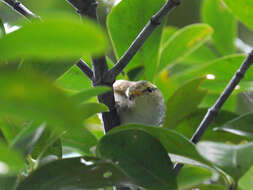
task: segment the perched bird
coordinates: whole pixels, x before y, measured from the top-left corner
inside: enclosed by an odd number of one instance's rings
[[[139,81],[135,82],[123,80],[117,80],[113,85],[115,100],[117,108],[118,113],[122,124],[129,123],[138,123],[152,125],[157,126],[161,125],[164,118],[165,112],[165,108],[164,99],[160,91],[155,85],[150,82],[146,81]]]

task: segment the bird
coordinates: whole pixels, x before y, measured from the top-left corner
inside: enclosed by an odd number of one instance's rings
[[[159,89],[155,85],[148,81],[143,80],[139,81],[116,80],[113,86],[115,102],[118,115],[119,115],[121,124],[127,124],[132,123],[145,124],[155,126],[160,126],[162,123],[165,116],[165,105],[163,96]]]

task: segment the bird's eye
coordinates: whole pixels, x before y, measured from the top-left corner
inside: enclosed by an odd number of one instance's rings
[[[134,99],[134,95],[130,95],[129,98],[129,100],[133,100]]]
[[[146,90],[150,93],[154,90],[153,89],[149,87],[148,86]]]

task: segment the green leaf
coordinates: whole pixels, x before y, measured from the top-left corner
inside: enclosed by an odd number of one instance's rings
[[[101,103],[85,103],[80,106],[80,111],[82,115],[83,118],[86,119],[89,117],[98,113],[105,112],[109,111],[108,107],[105,105]]]
[[[202,140],[210,141],[223,142],[239,143],[242,141],[248,140],[247,138],[228,133],[221,131],[214,131],[213,128],[217,126],[221,126],[222,125],[230,120],[231,120],[238,116],[234,113],[222,110],[221,110],[218,115],[212,123],[205,132],[205,133],[202,138]],[[208,110],[207,108],[201,108],[203,109],[199,109],[194,113],[189,114],[191,115],[186,116],[175,130],[181,134],[190,139],[203,119]]]
[[[44,190],[51,189],[55,190],[70,189],[95,189],[108,187],[120,184],[128,181],[123,173],[116,167],[113,164],[102,161],[100,161],[93,163],[88,160],[84,158],[73,158],[69,159],[65,159],[52,162],[40,168],[35,171],[28,177],[18,186],[17,190]]]
[[[1,19],[0,20],[0,37],[4,36],[6,34],[4,25]]]
[[[193,24],[195,25],[190,25],[184,28],[179,30],[170,38],[169,39],[166,44],[161,51],[161,55],[160,62],[158,69],[159,72],[166,68],[169,64],[177,63],[178,62],[191,53],[199,47],[209,39],[213,32],[212,28],[206,24]]]
[[[86,128],[83,128],[79,129],[74,129],[67,132],[62,136],[62,142],[64,146],[68,146],[77,149],[79,152],[84,153],[90,155],[92,155],[93,154],[91,148],[94,148],[96,145],[98,141],[94,135],[88,130]]]
[[[62,134],[59,135],[55,130],[50,130],[50,126],[47,126],[40,137],[35,145],[31,154],[32,158],[37,159],[35,160],[40,161],[45,157],[54,155],[56,158],[61,159],[62,157],[62,144],[61,139],[58,138],[62,136]],[[75,129],[76,128],[72,129],[69,131],[75,130]]]
[[[185,157],[207,165],[209,164],[206,160],[201,157],[197,151],[194,144],[190,142],[190,141],[180,134],[176,132],[166,128],[150,126],[146,126],[137,124],[128,124],[130,125],[125,125],[115,128],[109,132],[111,133],[115,133],[113,132],[121,131],[123,132],[130,129],[143,130],[147,132],[153,136],[160,141],[160,143],[164,146],[168,153],[177,155]]]
[[[80,69],[75,65],[71,68],[71,69],[61,76],[56,82],[57,85],[65,89],[71,90],[75,92],[89,88],[91,88],[91,81],[87,78],[89,77],[84,76],[84,75]]]
[[[0,158],[0,174],[11,174],[18,173],[25,168],[25,161],[21,155],[21,154],[17,152],[12,149],[10,149],[7,145],[0,143],[0,153],[1,151]]]
[[[139,33],[154,14],[161,8],[165,1],[163,0],[124,0],[114,7],[108,17],[108,21],[107,23],[116,54],[118,58],[122,56]],[[127,72],[131,69],[140,66],[145,66],[145,75],[146,79],[152,81],[155,73],[155,69],[157,64],[160,42],[162,33],[162,26],[159,26],[152,34],[131,61],[125,70]]]
[[[166,46],[167,41],[179,30],[175,27],[173,26],[165,26],[163,29],[162,34],[161,47],[162,49],[165,45]]]
[[[152,189],[162,190],[177,189],[176,180],[172,170],[173,166],[168,156],[166,151],[159,141],[153,137],[148,133],[142,130],[138,129],[129,129],[127,130],[119,131],[107,134],[100,140],[97,147],[97,151],[100,156],[105,159],[109,159],[115,162],[129,177],[132,182],[137,185],[142,186],[145,188]]]
[[[209,142],[205,141],[207,142],[201,142],[197,144],[197,148],[200,154],[215,165],[231,176],[236,181],[238,181],[249,169],[253,164],[252,156],[253,154],[253,143],[249,143],[242,145],[233,145],[218,143],[213,142]]]
[[[14,190],[14,188],[17,182],[17,177],[15,176],[0,176],[0,189],[3,190]]]
[[[61,131],[75,127],[80,127],[82,123],[82,116],[78,109],[72,100],[65,95],[63,91],[59,89],[49,81],[37,75],[30,73],[19,73],[12,70],[2,69],[0,72],[0,87],[1,91],[0,96],[0,105],[1,103],[0,112],[1,114],[6,113],[19,116],[28,119],[36,120],[36,122],[42,122],[46,121],[54,128]]]
[[[105,51],[107,43],[106,38],[102,30],[97,26],[90,21],[86,19],[83,24],[78,17],[71,16],[66,14],[58,14],[56,15],[51,15],[50,18],[43,18],[43,23],[39,20],[35,20],[32,22],[26,24],[18,30],[7,35],[0,39],[0,53],[1,51],[0,59],[13,59],[21,57],[24,58],[42,58],[47,59],[74,58],[78,58],[85,54],[87,55],[92,54],[99,54]]]
[[[211,61],[212,60],[217,59],[217,55],[206,45],[204,44],[201,46],[193,52],[187,56],[183,59],[181,64],[185,64],[193,66],[198,66],[198,64],[204,64]],[[195,65],[192,65],[193,64]]]
[[[86,89],[71,96],[73,97],[70,98],[74,99],[74,102],[75,100],[77,104],[81,104],[81,103],[86,101],[93,97],[104,93],[109,91],[110,89],[111,91],[111,88],[104,86],[97,86],[95,87],[94,87],[90,89]]]
[[[249,137],[253,138],[253,129],[252,125],[253,121],[253,114],[251,113],[247,113],[235,118],[234,119],[229,121],[220,127],[215,128],[215,130],[222,131],[230,132],[230,133],[243,136]]]
[[[16,149],[23,153],[25,156],[29,154],[30,153],[41,136],[45,128],[45,123],[44,123],[39,126],[37,123],[33,122],[30,125],[22,129],[21,131],[15,138],[12,142],[11,146]]]
[[[74,59],[58,60],[49,59],[51,60],[35,59],[28,59],[30,60],[25,60],[20,64],[19,69],[20,71],[29,72],[35,72],[40,74],[41,75],[48,76],[49,79],[55,80],[59,78],[61,76],[67,71],[75,64],[76,64],[76,60]]]
[[[247,171],[246,173],[239,181],[239,186],[240,190],[248,190],[252,188],[253,186],[253,180],[252,182],[253,176],[253,167],[251,167],[249,171],[248,169],[248,173]]]
[[[230,54],[235,52],[235,48],[234,44],[237,33],[237,22],[235,18],[227,9],[221,1],[222,0],[206,0],[203,2],[202,11],[202,17],[203,21],[211,26],[214,30],[213,39],[215,46],[222,55],[225,55]]]
[[[164,127],[173,128],[177,127],[178,124],[182,121],[184,117],[196,111],[199,105],[208,92],[205,90],[200,89],[200,85],[204,80],[204,78],[199,78],[194,80],[193,80],[185,84],[180,88],[167,100],[166,105],[166,115],[163,124]]]
[[[196,167],[185,165],[181,171],[180,172],[178,176],[178,183],[179,189],[183,190],[184,189],[190,189],[195,186],[200,184],[209,179],[212,177],[212,173],[211,171],[204,168]]]
[[[239,20],[250,28],[253,29],[253,20],[251,19],[253,16],[253,2],[250,0],[237,1],[233,0],[223,0],[223,1],[226,5]]]
[[[202,87],[207,88],[211,91],[214,92],[218,92],[220,93],[225,87],[234,74],[240,66],[245,58],[245,55],[239,54],[235,54],[233,55],[225,56],[206,63],[206,64],[183,73],[182,74],[175,77],[172,79],[179,83],[182,81],[188,80],[193,78],[194,77],[199,77],[208,76],[206,75],[213,77],[213,79],[205,80],[202,86]],[[239,92],[250,87],[249,86],[248,82],[252,81],[253,77],[253,71],[249,70],[245,76],[244,80],[240,83],[240,90],[235,90]]]
[[[20,120],[15,117],[8,115],[2,115],[0,121],[0,128],[3,135],[5,139],[8,143],[9,144],[11,144],[13,140],[16,136],[22,129],[24,126],[25,128],[25,121]]]

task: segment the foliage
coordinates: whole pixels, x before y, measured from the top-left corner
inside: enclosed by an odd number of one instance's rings
[[[112,89],[105,87],[92,87],[91,83],[75,65],[81,56],[89,64],[89,57],[106,54],[108,63],[114,62],[120,58],[151,17],[161,8],[165,0],[124,0],[117,5],[111,0],[106,0],[99,9],[99,14],[109,14],[98,16],[107,23],[101,26],[88,19],[80,20],[68,4],[60,1],[46,1],[42,3],[35,1],[24,2],[41,16],[42,20],[20,21],[6,20],[21,26],[19,30],[7,34],[0,13],[0,190],[24,190],[101,189],[109,189],[114,185],[139,186],[144,189],[162,190],[175,189],[186,190],[194,188],[203,190],[216,189],[226,189],[238,184],[238,189],[247,190],[252,187],[253,163],[252,141],[253,133],[252,124],[253,118],[252,111],[253,97],[249,92],[253,78],[253,73],[251,69],[236,89],[215,120],[205,134],[202,141],[196,145],[191,143],[190,139],[207,110],[214,102],[245,58],[245,53],[234,44],[238,36],[238,23],[241,22],[252,31],[253,0],[203,0],[200,12],[202,21],[179,28],[164,22],[157,28],[118,78],[130,80],[149,80],[158,86],[165,98],[167,110],[163,127],[148,126],[132,124],[117,127],[104,135],[102,125],[96,114],[109,111],[105,105],[96,102],[96,96]],[[177,177],[173,172],[173,164],[178,162],[186,165]],[[0,10],[12,17],[5,6],[0,6]]]

